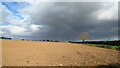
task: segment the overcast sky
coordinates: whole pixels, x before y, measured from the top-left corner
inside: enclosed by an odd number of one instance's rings
[[[70,40],[80,40],[80,33],[83,32],[88,32],[89,34],[89,40],[117,40],[118,38],[118,3],[116,2],[1,2],[0,4],[0,8],[2,8],[2,12],[0,9],[0,13],[2,16],[0,19],[0,30],[1,28],[0,32],[1,36],[11,37],[14,39],[24,39],[41,40],[45,39],[54,40],[59,40],[63,41]]]

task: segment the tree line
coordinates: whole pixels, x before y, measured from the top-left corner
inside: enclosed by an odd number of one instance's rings
[[[1,37],[0,38],[1,39],[11,39],[13,38]]]
[[[42,41],[53,42],[60,42],[57,40],[26,40],[29,41]],[[21,39],[24,40],[26,39]]]

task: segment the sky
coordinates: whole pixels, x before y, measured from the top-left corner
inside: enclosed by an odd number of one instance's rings
[[[3,10],[0,10],[0,15],[2,15],[0,18],[0,36],[10,37],[14,39],[18,39],[35,40],[48,40],[46,39],[53,40],[67,41],[70,40],[76,41],[80,40],[80,33],[85,32],[87,32],[89,35],[89,39],[87,40],[117,40],[118,38],[118,3],[116,2],[0,2],[0,8]]]

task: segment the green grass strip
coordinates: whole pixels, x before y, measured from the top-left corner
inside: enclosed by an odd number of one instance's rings
[[[83,44],[90,45],[100,47],[109,48],[116,49],[120,49],[120,45],[118,45],[116,46],[117,45],[112,46],[114,45],[109,45],[97,44],[89,44],[85,43]]]

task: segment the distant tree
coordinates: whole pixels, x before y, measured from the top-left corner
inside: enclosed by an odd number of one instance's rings
[[[83,40],[84,43],[86,39],[87,40],[88,40],[89,36],[87,32],[84,32],[80,33],[80,39]]]
[[[53,41],[56,42],[60,42],[57,40]]]
[[[53,42],[53,40],[50,40],[50,42]]]
[[[10,39],[12,38],[7,38]]]
[[[71,42],[73,41],[69,41],[67,42]]]
[[[22,40],[24,40],[23,38]]]
[[[6,39],[4,37],[0,37],[0,39]]]
[[[50,40],[45,40],[48,41]]]

